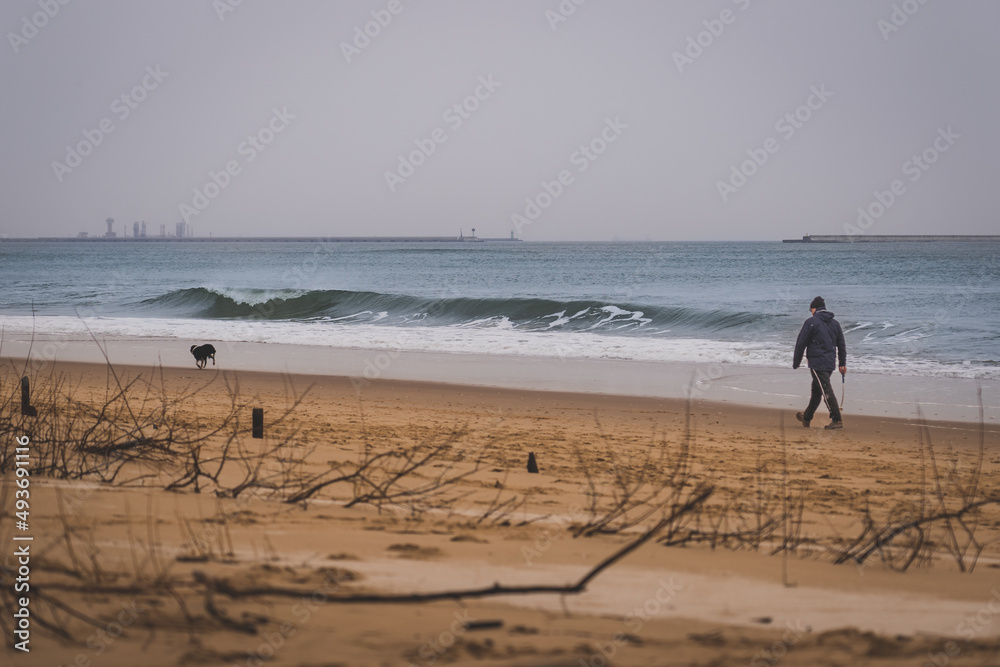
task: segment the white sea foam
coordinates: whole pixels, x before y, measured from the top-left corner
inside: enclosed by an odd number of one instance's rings
[[[365,310],[367,311],[363,311],[349,315],[333,318],[322,318],[325,320],[331,322],[335,322],[349,320],[374,314],[369,310]],[[380,315],[385,316],[385,313],[380,313]],[[382,317],[378,317],[377,319],[382,319]]]
[[[286,300],[302,296],[309,293],[305,290],[284,289],[280,290],[252,289],[225,287],[207,287],[208,290],[230,299],[237,303],[254,306],[266,303],[271,300],[276,299]]]
[[[643,312],[639,311],[631,311],[625,310],[613,305],[607,305],[600,308],[600,310],[608,313],[608,317],[599,321],[588,329],[596,329],[606,324],[613,322],[617,324],[624,322],[638,322],[640,326],[647,323],[651,322],[651,318],[645,318]],[[616,319],[621,316],[625,316],[629,316],[624,319]]]
[[[560,326],[569,322],[571,318],[565,317],[565,310],[545,316],[539,319],[556,318],[548,326],[549,329]]]
[[[792,350],[772,343],[750,343],[693,338],[608,335],[589,332],[524,331],[514,328],[507,318],[490,318],[459,326],[435,327],[391,326],[367,324],[340,324],[328,321],[293,322],[287,321],[208,320],[163,318],[91,318],[84,323],[79,318],[64,316],[14,316],[4,319],[6,336],[29,337],[33,326],[38,334],[77,339],[88,339],[87,327],[100,339],[181,339],[187,341],[223,341],[271,343],[357,349],[427,351],[446,353],[492,354],[562,358],[614,359],[670,363],[675,362],[791,367]],[[851,354],[850,365],[853,370],[883,374],[989,379],[1000,379],[1000,368],[975,364],[948,364],[916,357],[898,357],[860,352]]]

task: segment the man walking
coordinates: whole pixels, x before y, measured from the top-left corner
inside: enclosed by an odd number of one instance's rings
[[[805,411],[796,413],[796,417],[804,426],[808,428],[822,397],[825,398],[832,422],[825,429],[843,429],[841,413],[830,382],[830,376],[837,366],[839,356],[839,370],[842,375],[846,375],[846,344],[840,324],[834,318],[834,313],[827,311],[824,299],[817,296],[810,304],[811,317],[805,321],[800,331],[796,342],[793,359],[793,370],[798,368],[805,352],[812,377],[812,390],[811,399]]]

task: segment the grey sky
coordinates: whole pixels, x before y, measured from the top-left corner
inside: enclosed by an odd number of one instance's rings
[[[450,235],[476,226],[479,236],[507,236],[514,227],[527,240],[694,239],[776,239],[810,233],[844,233],[863,207],[881,215],[862,231],[869,233],[997,233],[1000,94],[1000,2],[917,0],[637,2],[550,0],[373,0],[345,2],[237,0],[105,1],[9,0],[0,6],[3,101],[0,233],[15,236],[102,234],[109,215],[121,224],[144,219],[152,234],[188,215],[197,235]],[[348,60],[342,47],[378,17],[389,22]],[[103,121],[115,127],[74,167],[66,149],[95,139]],[[398,159],[420,149],[435,147],[410,174]],[[215,198],[196,201],[226,165]],[[934,164],[906,163],[929,148]],[[761,165],[743,164],[745,183],[731,171],[756,156]],[[524,198],[548,205],[536,217]],[[138,86],[140,101],[118,99]],[[468,98],[468,110],[445,112]],[[560,6],[575,10],[556,23]],[[799,121],[775,123],[798,110]],[[690,47],[691,63],[677,60]],[[574,153],[592,142],[594,153]]]

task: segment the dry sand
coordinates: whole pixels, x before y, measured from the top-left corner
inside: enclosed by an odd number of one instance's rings
[[[4,665],[432,665],[668,665],[1000,665],[1000,508],[995,503],[963,516],[983,548],[972,572],[960,572],[943,521],[922,525],[925,548],[905,573],[892,568],[919,533],[911,528],[862,564],[833,562],[863,531],[862,508],[869,507],[876,528],[919,511],[936,512],[935,478],[942,481],[947,510],[964,505],[950,481],[970,482],[985,438],[977,498],[1000,498],[1000,427],[932,421],[922,434],[932,439],[937,475],[914,421],[847,415],[845,430],[803,429],[789,412],[706,402],[515,390],[384,380],[359,388],[344,378],[243,372],[228,375],[210,366],[207,370],[116,368],[122,380],[148,381],[170,401],[182,397],[173,417],[204,431],[223,421],[238,383],[241,442],[251,450],[289,441],[281,460],[307,455],[302,471],[326,475],[333,465],[354,466],[363,454],[453,444],[403,482],[409,488],[468,472],[436,497],[346,507],[358,487],[345,483],[327,486],[303,502],[288,504],[289,489],[249,489],[234,499],[216,497],[214,485],[164,490],[180,474],[168,464],[127,466],[113,483],[34,477],[31,482],[31,653],[6,650]],[[570,584],[656,522],[657,511],[624,532],[573,537],[588,518],[589,484],[602,493],[601,509],[614,505],[615,475],[635,485],[643,468],[650,480],[671,469],[685,441],[691,445],[689,492],[701,481],[715,490],[698,516],[704,534],[728,506],[720,531],[747,533],[724,544],[648,542],[599,575],[579,594],[512,595],[419,603],[345,603],[330,600],[344,594],[433,592],[493,586]],[[63,391],[84,404],[102,404],[110,383],[104,366],[63,363],[35,381],[41,396],[48,377],[63,377]],[[6,566],[13,564],[14,475],[7,474],[1,532]],[[251,406],[265,408],[266,439],[253,441],[248,434]],[[789,517],[757,541],[755,523],[783,515],[785,501]],[[10,394],[19,375],[8,360],[3,369],[3,393]],[[241,475],[233,463],[219,480],[229,488]],[[47,618],[69,632],[62,638],[41,625]],[[529,452],[537,456],[539,474],[525,470]],[[778,548],[790,533],[797,548],[791,554]],[[219,435],[204,445],[206,453],[224,442]],[[283,420],[278,419],[297,395],[301,400]],[[152,412],[160,398],[155,394],[142,409]],[[39,420],[49,419],[41,397]]]

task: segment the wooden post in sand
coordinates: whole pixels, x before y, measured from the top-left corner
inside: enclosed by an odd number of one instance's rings
[[[263,419],[264,413],[263,408],[253,408],[252,415],[252,438],[261,439],[264,437],[264,424]]]
[[[529,453],[529,456],[527,464],[527,469],[529,473],[538,473],[539,471],[535,457],[534,453]]]
[[[30,385],[29,380],[25,375],[21,380],[21,414],[25,416],[29,416],[33,417],[37,416],[37,412],[36,408],[30,405]]]

